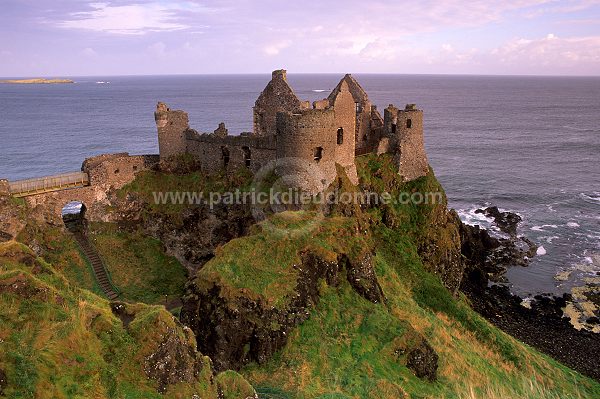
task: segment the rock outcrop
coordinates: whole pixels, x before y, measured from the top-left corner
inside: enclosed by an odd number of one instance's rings
[[[229,289],[214,282],[202,281],[195,281],[189,284],[181,314],[181,321],[193,330],[196,335],[200,350],[212,358],[216,370],[237,369],[251,361],[263,363],[276,351],[285,345],[290,331],[309,317],[311,307],[319,302],[319,286],[323,280],[330,286],[338,286],[344,276],[358,294],[375,303],[383,302],[384,298],[372,265],[372,259],[370,255],[353,264],[345,254],[340,254],[336,261],[325,260],[310,252],[306,252],[301,255],[301,263],[294,266],[299,272],[295,290],[287,305],[282,308],[267,305],[264,301],[243,297],[229,300],[223,291]]]

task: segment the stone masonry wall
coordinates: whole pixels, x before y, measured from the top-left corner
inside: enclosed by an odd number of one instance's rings
[[[423,128],[423,111],[419,110],[413,105],[407,105],[403,111],[390,104],[386,109],[384,115],[384,126],[385,134],[390,138],[390,148],[395,154],[395,160],[398,166],[399,173],[405,181],[410,181],[427,174],[429,170],[429,165],[424,145]]]
[[[82,171],[87,172],[90,180],[90,184],[94,186],[106,186],[119,189],[133,180],[139,171],[146,170],[151,168],[158,163],[159,159],[157,155],[143,155],[131,156],[127,153],[120,153],[118,154],[106,154],[86,159],[83,163],[82,167]]]
[[[4,179],[0,179],[0,196],[3,195],[9,195],[10,193],[10,186],[8,180]]]
[[[109,221],[110,214],[104,210],[108,203],[108,193],[113,190],[121,188],[132,181],[137,173],[155,167],[159,161],[159,155],[146,155],[130,156],[126,153],[106,154],[86,159],[83,163],[82,170],[90,175],[90,186],[24,197],[31,209],[42,217],[51,217],[55,223],[62,223],[61,218],[62,209],[68,202],[75,201],[83,202],[87,208],[86,217],[91,221]]]
[[[275,136],[256,136],[252,135],[230,136],[219,136],[212,134],[199,134],[193,131],[188,131],[186,135],[188,152],[194,155],[199,159],[202,169],[210,173],[214,173],[224,169],[231,170],[242,167],[247,167],[255,172],[265,165],[270,161],[275,159]],[[228,155],[228,160],[226,165],[226,155]]]
[[[254,134],[259,135],[276,135],[276,116],[278,112],[291,112],[310,107],[307,103],[300,101],[290,86],[288,85],[285,70],[277,70],[272,72],[272,79],[261,93],[256,101],[253,109],[254,121]]]
[[[326,133],[329,135],[335,137],[334,160],[344,168],[350,180],[354,184],[358,184],[358,178],[354,161],[355,155],[355,136],[356,110],[354,100],[347,83],[343,81],[340,86],[340,89],[333,101],[334,113],[334,131]],[[340,144],[337,135],[342,128],[342,139]]]
[[[290,184],[304,189],[309,192],[316,192],[320,191],[335,179],[336,175],[336,133],[335,114],[333,108],[326,109],[315,109],[305,110],[300,113],[278,113],[277,118],[277,127],[278,131],[276,156],[278,165],[277,174],[288,177]]]
[[[188,113],[180,110],[170,110],[165,103],[159,102],[155,112],[155,120],[158,130],[159,151],[161,160],[169,159],[175,155],[186,153],[186,147],[185,132],[189,127]]]

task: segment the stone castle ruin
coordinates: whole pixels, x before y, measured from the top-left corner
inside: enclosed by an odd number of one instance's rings
[[[429,169],[423,141],[423,113],[412,104],[400,109],[390,105],[385,109],[383,118],[356,80],[350,75],[345,75],[327,98],[311,103],[299,99],[287,82],[285,69],[272,72],[272,78],[256,101],[253,110],[253,132],[244,132],[238,135],[230,135],[222,122],[213,133],[199,133],[189,127],[188,116],[184,111],[170,110],[165,103],[158,103],[154,118],[158,128],[159,155],[130,155],[126,153],[99,155],[85,160],[80,171],[10,182],[0,178],[0,197],[8,195],[26,198],[31,207],[50,210],[52,214],[60,216],[62,207],[70,201],[85,202],[90,220],[105,220],[103,206],[108,204],[107,193],[122,187],[133,180],[140,171],[160,167],[160,163],[184,154],[191,154],[197,159],[203,172],[211,173],[246,168],[260,176],[273,164],[276,174],[292,179],[282,180],[313,192],[323,190],[335,179],[340,168],[344,170],[351,182],[358,184],[355,157],[369,153],[393,153],[399,173],[406,182],[427,174]]]
[[[354,157],[370,153],[393,153],[399,173],[406,182],[428,174],[429,169],[423,138],[423,112],[410,103],[403,109],[390,105],[385,109],[383,118],[369,99],[365,91],[350,74],[345,75],[327,98],[311,103],[300,100],[288,84],[285,70],[277,70],[272,73],[272,78],[256,101],[253,110],[253,132],[244,132],[237,136],[229,135],[224,122],[212,133],[199,133],[189,127],[187,112],[179,110],[170,110],[166,104],[159,102],[155,113],[161,162],[185,153],[193,155],[199,160],[202,169],[210,173],[245,167],[255,172],[271,163],[284,168],[289,167],[289,159],[296,160],[294,168],[298,168],[299,161],[305,170],[319,170],[322,175],[322,184],[326,186],[336,177],[336,164],[345,171],[351,182],[358,183]]]

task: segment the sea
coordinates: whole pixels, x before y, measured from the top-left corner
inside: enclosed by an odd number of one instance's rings
[[[517,213],[523,218],[519,232],[539,245],[538,254],[528,267],[512,267],[507,274],[512,290],[523,297],[544,293],[561,294],[600,274],[600,77],[529,77],[355,74],[357,79],[381,112],[390,102],[399,106],[414,102],[424,111],[425,138],[428,157],[447,194],[450,206],[456,209],[464,222],[490,228],[492,222],[474,210],[491,205]],[[75,84],[26,85],[0,84],[0,178],[14,180],[79,170],[84,158],[103,153],[118,152],[146,154],[159,152],[153,114],[157,101],[164,101],[173,109],[183,109],[189,113],[191,127],[199,131],[212,131],[223,121],[231,134],[252,130],[252,105],[271,76],[264,75],[115,76],[71,77]],[[342,76],[338,74],[290,74],[288,80],[300,98],[312,101],[326,97]]]

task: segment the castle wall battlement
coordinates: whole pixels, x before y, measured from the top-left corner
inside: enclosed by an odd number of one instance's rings
[[[342,166],[353,183],[358,184],[354,157],[368,153],[394,153],[399,172],[405,180],[412,180],[428,173],[428,164],[423,142],[423,112],[411,105],[402,110],[390,105],[382,118],[377,109],[370,101],[365,91],[351,75],[346,74],[326,99],[314,101],[311,107],[308,101],[301,101],[288,84],[285,70],[277,70],[272,73],[272,78],[258,98],[253,109],[253,132],[230,136],[223,122],[213,133],[199,133],[189,127],[187,112],[177,110],[170,110],[165,103],[158,103],[155,115],[157,125],[161,162],[183,153],[193,154],[200,162],[201,168],[210,173],[244,167],[256,172],[270,162],[293,158],[305,163],[307,167],[318,167],[324,176],[324,185],[329,183],[336,177],[336,164]]]

